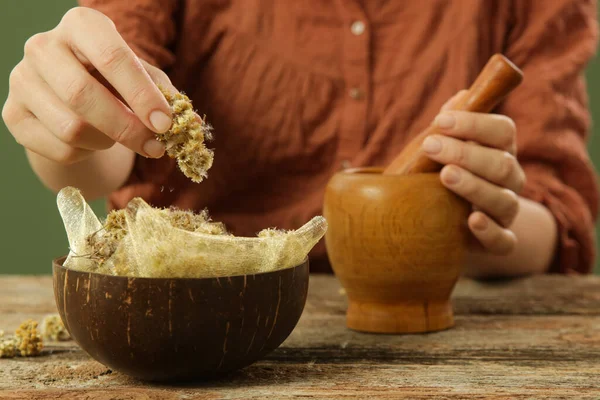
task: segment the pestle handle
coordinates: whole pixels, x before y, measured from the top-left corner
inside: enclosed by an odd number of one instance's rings
[[[467,92],[451,109],[456,110],[484,113],[489,112],[515,88],[521,83],[523,75],[520,69],[504,56],[500,54],[495,54],[489,60]],[[418,173],[435,172],[440,171],[443,166],[429,158],[421,151],[421,146],[426,137],[439,132],[435,126],[429,126],[411,141],[383,172],[384,175],[402,175]]]

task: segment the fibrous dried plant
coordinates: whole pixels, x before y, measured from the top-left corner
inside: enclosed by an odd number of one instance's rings
[[[255,237],[236,237],[227,233],[223,224],[210,221],[207,211],[196,214],[187,211],[153,208],[140,198],[133,199],[124,210],[118,211],[119,216],[111,218],[109,224],[101,224],[78,190],[68,187],[59,192],[57,201],[68,235],[71,251],[64,263],[64,267],[85,271],[116,275],[143,277],[209,277],[228,276],[266,272],[296,266],[304,260],[311,249],[324,235],[327,225],[324,217],[315,217],[296,231],[288,231],[269,229],[263,230]],[[111,252],[97,256],[98,249],[111,249]]]
[[[194,182],[199,183],[207,176],[207,172],[212,166],[214,155],[213,151],[207,148],[205,142],[212,139],[212,128],[205,120],[195,113],[190,99],[184,93],[170,93],[167,89],[158,86],[172,109],[172,126],[167,132],[156,134],[156,139],[166,144],[166,152],[169,157],[176,159],[179,167],[184,174]]]
[[[119,210],[112,210],[108,215],[101,229],[87,236],[86,241],[90,249],[90,258],[96,260],[98,264],[99,272],[107,273],[112,267],[117,275],[122,266],[115,266],[114,262],[104,265],[117,250],[128,232],[128,221],[133,222],[140,206],[148,206],[140,199],[134,199],[127,208]],[[173,208],[167,209],[153,209],[158,216],[162,218],[174,228],[186,231],[214,235],[228,235],[224,224],[217,222],[212,222],[206,209],[199,213]],[[121,263],[127,261],[120,256]]]

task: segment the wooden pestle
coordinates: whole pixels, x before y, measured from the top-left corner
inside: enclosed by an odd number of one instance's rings
[[[489,112],[515,88],[521,83],[523,75],[520,69],[504,56],[499,53],[492,56],[469,89],[451,109],[458,110],[485,113]],[[426,137],[439,132],[437,127],[430,125],[410,142],[382,173],[386,175],[403,175],[419,173],[436,172],[441,171],[442,165],[428,158],[420,148]]]

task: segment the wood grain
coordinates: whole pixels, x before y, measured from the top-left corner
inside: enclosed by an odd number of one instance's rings
[[[383,335],[358,333],[344,327],[344,317],[347,300],[337,280],[329,276],[312,276],[307,305],[297,328],[281,347],[262,361],[223,380],[179,386],[147,385],[111,371],[92,360],[71,342],[49,346],[45,355],[35,359],[0,359],[0,399],[233,399],[296,398],[319,399],[409,398],[472,399],[551,399],[564,398],[599,399],[600,392],[600,277],[578,277],[546,276],[515,281],[482,283],[469,280],[459,280],[452,298],[456,316],[456,327],[446,331],[417,335]],[[22,319],[40,317],[54,310],[51,277],[0,277],[0,323],[2,329],[13,330]]]

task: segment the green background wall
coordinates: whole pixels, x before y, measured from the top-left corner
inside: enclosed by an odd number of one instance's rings
[[[56,207],[54,195],[43,188],[29,168],[22,149],[14,141],[2,123],[0,123],[0,256],[0,273],[48,273],[50,269],[50,260],[65,253],[67,249],[66,237]],[[0,5],[0,104],[4,103],[7,92],[8,77],[11,70],[22,57],[23,44],[32,34],[51,29],[57,24],[65,11],[76,4],[76,0],[4,0]],[[594,118],[597,122],[594,135],[590,144],[590,150],[596,165],[600,165],[600,84],[600,60],[596,59],[588,68],[588,83]],[[103,202],[96,202],[93,206],[98,213],[103,213]]]

